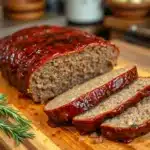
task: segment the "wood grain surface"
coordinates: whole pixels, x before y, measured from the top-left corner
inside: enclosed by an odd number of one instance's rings
[[[33,103],[32,100],[24,97],[13,87],[9,85],[7,81],[2,78],[0,73],[0,91],[8,95],[9,104],[13,104],[13,106],[20,110],[23,115],[32,120],[33,124],[33,131],[36,135],[36,139],[26,141],[18,147],[16,147],[13,141],[2,133],[0,133],[0,141],[1,145],[0,150],[6,149],[17,150],[53,150],[57,149],[66,150],[150,150],[150,133],[144,136],[136,139],[132,142],[130,144],[126,144],[109,141],[104,139],[102,143],[95,143],[94,139],[90,138],[88,135],[84,136],[79,135],[79,134],[74,127],[68,126],[52,128],[47,123],[48,119],[46,115],[43,111],[43,105]],[[121,50],[121,55],[119,59],[117,68],[123,66],[127,64],[137,64],[139,69],[140,76],[150,76],[150,50],[146,49],[127,44],[123,42],[117,41],[113,41]]]

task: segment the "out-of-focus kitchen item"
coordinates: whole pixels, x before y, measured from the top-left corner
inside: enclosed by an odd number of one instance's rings
[[[4,18],[3,17],[3,10],[2,5],[2,1],[0,1],[0,19]]]
[[[104,3],[103,9],[104,7],[104,14],[105,16],[109,16],[112,15],[112,11],[110,7],[107,2],[108,1],[104,1],[103,5]]]
[[[129,29],[130,32],[135,33],[144,37],[149,37],[150,39],[150,24],[148,21],[146,24],[132,25]]]
[[[58,8],[59,0],[46,0],[47,10],[48,11],[57,13],[58,12]]]
[[[56,13],[57,14],[62,14],[60,15],[64,14],[64,0],[46,0],[46,4],[47,8],[46,6],[48,12]]]
[[[148,16],[143,18],[135,19],[130,19],[122,17],[110,16],[106,16],[104,20],[104,27],[108,29],[107,30],[111,31],[110,32],[110,39],[117,38],[117,39],[124,38],[125,31],[126,33],[130,27],[135,24],[144,24],[150,20]]]
[[[145,23],[147,24],[142,24],[136,25],[136,24],[131,26],[125,34],[124,39],[130,42],[140,45],[150,48],[150,23]]]
[[[68,22],[72,24],[76,24],[83,25],[99,23],[103,18],[103,14],[102,1],[104,0],[93,0],[95,1],[91,0],[65,0],[66,4],[66,14]]]
[[[108,4],[109,4],[112,10],[114,15],[120,17],[124,17],[130,19],[135,19],[139,18],[144,17],[146,16],[150,8],[150,1],[141,1],[141,2],[138,0],[134,1],[136,0],[129,2],[128,0],[120,1],[122,0],[108,0]]]
[[[31,20],[38,19],[44,14],[45,4],[45,0],[6,0],[6,2],[4,4],[5,11],[5,15],[12,19],[19,20]]]

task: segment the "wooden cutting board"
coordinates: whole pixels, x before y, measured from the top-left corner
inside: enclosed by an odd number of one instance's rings
[[[9,85],[7,81],[2,78],[0,73],[0,92],[7,94],[8,96],[9,103],[13,104],[13,107],[19,109],[22,114],[28,118],[33,121],[33,127],[32,131],[35,133],[36,137],[32,140],[26,140],[18,147],[16,147],[12,139],[8,138],[4,133],[0,132],[0,150],[6,150],[4,149],[13,150],[69,150],[150,150],[150,133],[144,136],[136,139],[132,142],[130,144],[126,144],[109,141],[104,139],[102,143],[95,143],[94,140],[87,136],[80,136],[74,127],[61,127],[53,128],[47,125],[47,121],[48,119],[46,115],[43,111],[43,105],[39,104],[34,104],[31,99],[23,98],[20,93],[13,87]],[[141,76],[150,76],[150,66],[149,68],[150,63],[149,58],[150,60],[150,52],[148,49],[144,49],[118,41],[112,41],[121,48],[121,52],[117,68],[121,67],[127,64],[138,64],[139,72]]]

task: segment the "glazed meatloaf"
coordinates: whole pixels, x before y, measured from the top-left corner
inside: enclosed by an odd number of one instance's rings
[[[111,119],[106,120],[101,126],[101,129],[102,135],[106,137],[111,140],[115,140],[123,142],[129,142],[136,137],[143,135],[149,132],[150,132],[150,94],[149,92],[149,96],[144,98],[138,103],[134,106],[128,109],[123,113],[122,114]]]
[[[106,119],[112,117],[113,117],[121,113],[126,109],[141,100],[145,95],[145,93],[149,92],[150,90],[150,78],[139,78],[139,79],[135,81],[130,85],[126,87],[120,91],[112,95],[108,98],[101,102],[96,106],[88,111],[73,118],[73,123],[76,127],[82,133],[90,132],[95,130],[99,128],[100,124]]]
[[[11,84],[19,89],[23,93],[32,97],[34,101],[39,102],[44,102],[69,89],[76,85],[84,82],[87,80],[109,71],[111,70],[116,63],[119,52],[117,48],[113,45],[106,41],[101,38],[95,36],[75,29],[62,27],[50,26],[41,26],[33,27],[21,30],[15,33],[0,40],[0,66],[2,74]]]
[[[94,106],[96,106],[100,101],[119,90],[123,88],[127,85],[131,83],[135,80],[137,79],[138,75],[136,66],[131,66],[129,67],[121,68],[110,72],[103,75],[99,76],[73,88],[62,94],[50,101],[48,103],[45,107],[45,111],[47,114],[49,118],[49,120],[57,124],[63,123],[71,121],[73,117],[79,114],[88,110]]]

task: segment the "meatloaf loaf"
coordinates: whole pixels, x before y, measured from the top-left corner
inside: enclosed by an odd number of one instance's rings
[[[149,92],[149,96],[144,98],[134,106],[128,109],[123,113],[111,119],[106,120],[101,126],[101,129],[102,135],[106,137],[111,140],[115,140],[123,142],[127,142],[125,143],[132,141],[133,138],[143,135],[149,132],[150,132],[150,94]]]
[[[67,90],[72,87],[96,76],[104,73],[111,70],[116,63],[119,51],[115,46],[106,41],[101,38],[95,36],[75,29],[62,27],[50,26],[38,26],[25,29],[19,31],[15,33],[0,40],[0,67],[3,75],[11,84],[19,89],[23,93],[32,97],[34,101],[39,102],[44,102]]]
[[[99,128],[100,125],[105,119],[116,116],[116,115],[120,114],[126,109],[140,101],[145,95],[146,93],[150,91],[150,78],[139,78],[138,80],[134,81],[131,85],[127,86],[119,92],[112,95],[101,102],[96,106],[88,111],[73,118],[73,124],[83,133],[90,132],[95,130]]]
[[[100,76],[94,78],[80,85],[78,85],[53,99],[54,100],[49,101],[45,107],[45,112],[46,112],[48,116],[50,121],[57,124],[64,123],[71,121],[73,117],[88,110],[93,107],[97,105],[100,101],[119,90],[123,88],[127,85],[131,83],[135,80],[137,79],[138,75],[136,66],[127,66],[127,67],[114,70],[110,72]]]

